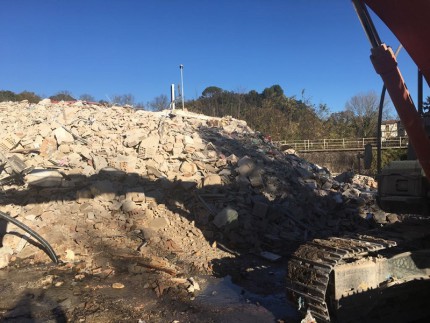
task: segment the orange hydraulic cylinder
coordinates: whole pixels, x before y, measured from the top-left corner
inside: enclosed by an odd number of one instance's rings
[[[428,180],[430,181],[430,140],[425,130],[422,118],[417,111],[411,98],[400,71],[397,66],[396,58],[392,50],[384,44],[371,49],[371,57],[370,57],[376,71],[381,77],[386,87],[388,92],[408,135],[410,143],[415,151],[417,158],[421,165]]]

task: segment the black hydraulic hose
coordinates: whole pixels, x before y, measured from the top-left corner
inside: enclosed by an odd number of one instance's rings
[[[51,259],[52,260],[57,264],[59,263],[59,262],[58,258],[53,249],[49,244],[47,241],[34,231],[27,226],[21,222],[5,213],[0,211],[0,218],[4,218],[3,219],[12,223],[15,225],[28,233],[38,241],[42,244],[41,245],[45,248],[45,251]]]
[[[380,174],[381,170],[381,158],[382,160],[381,152],[382,140],[381,136],[382,130],[381,132],[382,119],[383,107],[385,98],[386,90],[386,86],[384,85],[382,89],[380,100],[378,117],[377,136],[378,140],[377,141],[377,174]]]

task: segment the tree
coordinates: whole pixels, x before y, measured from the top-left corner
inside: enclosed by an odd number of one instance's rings
[[[58,101],[75,101],[75,99],[72,95],[71,92],[67,91],[68,90],[65,90],[58,92],[54,95],[49,97],[51,100]]]
[[[208,86],[202,93],[202,97],[205,98],[210,98],[218,95],[222,93],[224,91],[220,88],[215,86]]]
[[[153,99],[149,104],[150,108],[154,111],[161,111],[169,108],[169,102],[168,98],[165,94],[161,94]]]
[[[24,100],[28,100],[29,103],[38,103],[40,100],[41,102],[41,97],[34,93],[35,92],[23,91],[17,95],[17,100],[20,101]]]
[[[2,90],[4,91],[0,91],[0,102],[12,101],[16,101],[16,94],[14,92],[6,90]]]
[[[123,106],[128,105],[133,106],[134,104],[134,96],[131,94],[123,94],[121,95],[114,95],[111,102],[113,104],[121,105]]]
[[[354,114],[350,111],[342,111],[336,112],[331,114],[325,123],[324,129],[327,129],[328,136],[331,138],[351,138],[355,137],[355,129],[353,128],[353,124]]]
[[[377,127],[379,104],[379,97],[374,91],[370,91],[367,93],[361,93],[352,97],[345,105],[345,109],[353,114],[354,118],[353,119],[352,125],[355,131],[355,137],[360,138],[371,137],[375,137],[377,132]]]
[[[273,85],[269,88],[265,88],[262,93],[263,98],[266,99],[275,98],[284,97],[284,92],[280,85]]]
[[[95,98],[91,95],[86,93],[80,95],[79,100],[90,102],[95,102]]]
[[[145,106],[143,102],[139,102],[133,107],[137,110],[145,110]]]
[[[430,112],[430,96],[427,96],[426,101],[423,102],[423,109],[426,110],[428,111],[426,112]]]

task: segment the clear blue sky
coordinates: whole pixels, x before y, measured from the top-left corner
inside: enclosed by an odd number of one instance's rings
[[[300,99],[302,90],[305,89],[305,97],[315,104],[324,103],[333,111],[342,110],[347,100],[356,94],[374,90],[379,94],[382,85],[369,60],[369,44],[355,13],[350,0],[236,0],[72,0],[2,0],[0,15],[0,89],[18,92],[29,90],[48,97],[62,90],[68,90],[76,97],[84,93],[92,94],[96,99],[104,99],[108,96],[129,93],[133,94],[137,102],[146,102],[161,94],[169,95],[170,83],[180,83],[180,64],[184,64],[184,89],[186,98],[197,98],[207,86],[213,85],[232,91],[261,90],[278,83],[289,97],[295,95]],[[406,52],[402,50],[398,61],[416,102],[416,69]],[[396,49],[399,43],[383,25],[376,20],[382,40]]]

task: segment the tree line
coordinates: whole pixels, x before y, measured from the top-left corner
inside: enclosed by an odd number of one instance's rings
[[[295,140],[333,138],[351,138],[376,137],[379,105],[379,96],[373,91],[358,94],[354,96],[346,103],[343,111],[331,112],[326,104],[320,104],[316,105],[306,98],[303,91],[300,99],[294,96],[290,97],[286,96],[280,85],[273,85],[267,88],[260,93],[254,90],[244,93],[227,91],[215,86],[207,87],[197,99],[187,101],[186,106],[189,110],[212,116],[221,117],[228,115],[236,118],[245,120],[251,128],[271,136],[272,140]],[[384,109],[384,121],[392,117],[386,101]],[[430,98],[426,98],[429,103]]]

